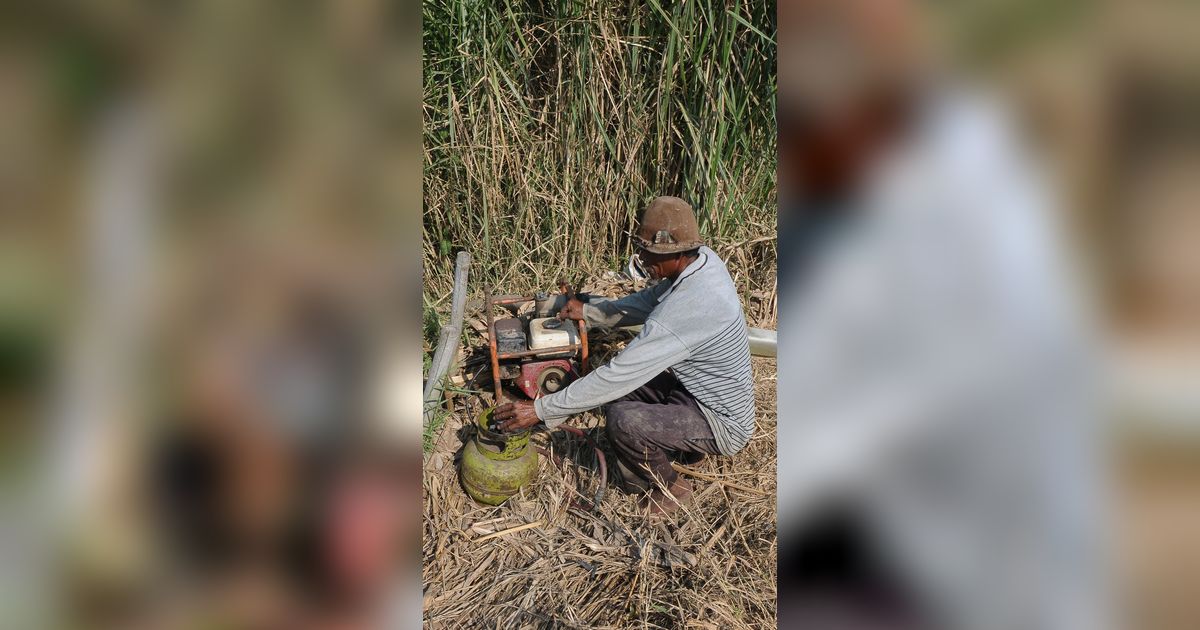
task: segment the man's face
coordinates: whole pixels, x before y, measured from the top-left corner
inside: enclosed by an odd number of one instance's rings
[[[670,277],[678,273],[678,262],[680,258],[680,254],[658,254],[644,250],[640,250],[638,254],[644,268],[652,280],[657,280]]]

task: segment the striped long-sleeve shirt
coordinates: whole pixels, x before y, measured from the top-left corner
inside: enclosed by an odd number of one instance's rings
[[[755,413],[747,327],[737,293],[723,261],[709,248],[701,246],[698,258],[672,282],[664,282],[617,300],[594,300],[583,307],[588,326],[618,326],[644,324],[641,333],[615,358],[564,389],[535,401],[538,416],[552,428],[573,414],[595,408],[624,396],[668,368],[699,403],[710,425],[720,452],[730,456],[743,448],[753,434]]]

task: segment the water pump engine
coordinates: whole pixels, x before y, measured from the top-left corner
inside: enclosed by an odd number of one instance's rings
[[[586,323],[559,319],[554,315],[571,294],[565,291],[561,294],[538,293],[532,296],[486,296],[485,307],[488,318],[493,381],[497,401],[501,399],[504,384],[513,385],[526,396],[533,399],[559,391],[585,372],[587,356]],[[510,311],[511,317],[494,318],[494,306],[501,306]],[[521,314],[522,308],[532,302],[534,307]]]

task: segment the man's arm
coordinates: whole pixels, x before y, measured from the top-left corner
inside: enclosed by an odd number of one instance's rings
[[[594,297],[582,306],[584,318],[589,327],[611,328],[644,324],[647,318],[657,305],[659,297],[670,287],[671,282],[663,280],[655,285],[616,300]]]
[[[647,320],[640,334],[608,364],[601,366],[557,393],[539,399],[534,403],[538,417],[544,421],[548,427],[553,428],[571,415],[595,408],[619,398],[638,388],[663,371],[687,357],[690,351],[675,334],[654,320]]]
[[[543,419],[549,428],[555,427],[570,415],[600,406],[637,388],[677,361],[687,356],[687,348],[669,330],[658,324],[649,324],[650,333],[645,328],[616,359],[554,395],[555,401],[543,404],[544,398],[534,402],[516,401],[498,406],[495,415],[503,431],[525,429]],[[589,327],[611,327],[647,324],[647,318],[657,305],[659,296],[670,287],[670,282],[662,282],[617,300],[599,298],[586,304],[571,298],[557,315],[564,319],[584,319]],[[610,373],[615,364],[617,372]]]

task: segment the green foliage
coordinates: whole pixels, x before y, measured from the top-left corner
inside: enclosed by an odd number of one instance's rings
[[[775,270],[776,164],[774,3],[708,2],[644,2],[435,0],[424,3],[424,256],[427,303],[450,292],[454,252],[465,248],[473,252],[472,286],[493,284],[508,292],[545,286],[561,275],[617,268],[630,251],[628,236],[639,212],[652,197],[667,193],[685,198],[696,208],[705,237],[716,250],[740,248],[744,273],[736,278],[744,290],[772,288]]]

